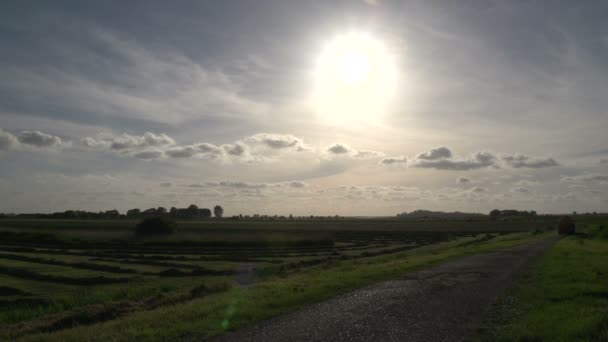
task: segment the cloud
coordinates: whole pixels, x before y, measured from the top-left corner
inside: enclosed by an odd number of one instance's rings
[[[394,157],[390,157],[384,158],[378,163],[381,165],[405,165],[407,162],[407,157],[403,156],[396,156]]]
[[[245,155],[247,152],[249,148],[245,144],[238,142],[237,142],[233,144],[226,144],[221,146],[228,155],[240,157]]]
[[[539,185],[539,182],[535,181],[527,180],[523,179],[525,180],[520,180],[514,183],[516,186],[525,187],[531,187]]]
[[[195,145],[194,145],[202,154],[215,155],[219,155],[223,154],[223,149],[213,144],[207,143],[199,143]]]
[[[134,157],[147,160],[158,159],[162,157],[163,156],[163,152],[158,150],[146,150],[148,151],[144,151],[138,152],[133,154]]]
[[[23,131],[18,134],[17,138],[20,143],[37,147],[41,148],[44,147],[48,147],[57,146],[61,145],[62,140],[58,137],[38,131]]]
[[[608,159],[601,159],[599,163],[602,164],[608,164]]]
[[[17,146],[18,145],[18,141],[16,137],[12,134],[1,129],[0,130],[0,151],[7,151]]]
[[[426,152],[420,154],[416,157],[417,159],[430,160],[434,160],[447,158],[451,158],[452,156],[452,151],[449,149],[445,147],[438,147]]]
[[[328,153],[340,155],[348,154],[354,151],[354,150],[347,145],[338,143],[337,143],[328,147],[326,150]]]
[[[135,136],[127,134],[122,135],[114,138],[110,141],[112,149],[116,150],[133,149],[140,149],[150,147],[159,147],[171,145],[175,144],[174,140],[165,134],[161,134],[157,135],[153,133],[147,132],[142,136]]]
[[[325,149],[325,153],[331,156],[340,157],[348,157],[361,160],[379,158],[385,155],[384,153],[376,151],[370,150],[357,150],[344,143],[336,143],[329,146]]]
[[[156,134],[147,132],[141,136],[124,133],[120,135],[108,135],[97,138],[87,137],[81,140],[82,146],[90,149],[112,151],[124,155],[141,156],[139,152],[148,151],[152,148],[155,151],[161,151],[169,158],[193,158],[198,156],[221,160],[264,161],[266,156],[273,151],[287,150],[302,151],[311,149],[305,145],[301,139],[289,134],[279,134],[259,133],[231,143],[219,145],[207,142],[199,142],[183,145],[179,144],[171,137],[165,134]],[[372,155],[372,151],[362,151],[362,156]]]
[[[518,187],[511,189],[512,192],[521,193],[528,193],[529,191],[529,189],[524,187]]]
[[[93,149],[106,149],[110,147],[111,143],[108,141],[102,140],[98,140],[90,137],[86,137],[81,140],[82,145],[83,145],[88,148]]]
[[[44,67],[14,66],[10,63],[0,68],[3,76],[0,85],[5,93],[22,101],[4,104],[19,115],[44,116],[82,123],[102,122],[115,127],[140,122],[170,124],[178,124],[203,118],[248,119],[267,113],[271,105],[260,99],[242,95],[243,75],[235,75],[217,66],[207,68],[186,56],[180,49],[166,49],[148,47],[143,40],[130,39],[129,35],[89,26],[84,24],[76,35],[82,41],[66,40],[62,37],[51,37],[39,46],[51,57]]]
[[[295,188],[303,188],[307,186],[307,184],[305,182],[301,181],[291,181],[287,183],[290,187]]]
[[[456,179],[457,183],[462,184],[468,184],[472,182],[469,178],[464,177],[460,177]]]
[[[588,174],[583,174],[585,175],[571,176],[566,176],[561,178],[562,183],[563,182],[588,183],[593,183],[598,182],[603,184],[608,183],[608,175]]]
[[[185,146],[181,147],[177,147],[166,150],[165,153],[168,156],[174,158],[190,158],[200,152],[196,147],[192,146]]]
[[[488,152],[479,152],[475,153],[468,159],[449,159],[445,157],[441,157],[449,154],[441,148],[419,155],[418,157],[423,156],[423,159],[417,159],[412,166],[419,168],[427,168],[439,170],[453,170],[464,171],[485,168],[493,166],[493,167],[497,167],[496,163],[497,159],[494,155]],[[432,152],[439,150],[441,152]]]
[[[508,165],[514,168],[544,168],[557,166],[561,165],[557,161],[552,158],[532,158],[528,156],[519,154],[515,154],[513,155],[509,155],[501,157]]]
[[[268,184],[264,183],[251,183],[240,181],[222,181],[218,183],[206,183],[208,184],[223,187],[237,188],[246,189],[257,189],[264,188],[268,187]]]
[[[165,188],[173,186],[172,185],[172,183],[170,182],[164,182],[159,184],[160,186],[161,187],[165,187]]]
[[[487,189],[482,187],[475,187],[469,190],[471,191],[469,192],[474,193],[483,193],[487,192]]]
[[[302,139],[290,134],[279,134],[263,133],[259,133],[243,139],[249,143],[259,143],[264,145],[272,149],[283,149],[294,148],[298,150],[306,149]]]
[[[363,159],[369,159],[378,158],[384,156],[384,153],[376,151],[368,150],[359,150],[354,156],[354,158]]]
[[[226,189],[247,190],[275,189],[280,188],[290,188],[299,189],[307,187],[309,185],[307,183],[299,180],[294,180],[290,181],[287,181],[271,183],[260,183],[240,181],[226,181],[212,182],[196,183],[188,185],[188,187],[193,188],[222,188]]]

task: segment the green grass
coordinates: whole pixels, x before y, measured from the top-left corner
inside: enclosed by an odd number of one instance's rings
[[[488,322],[479,339],[483,341],[608,341],[608,239],[607,227],[600,231],[597,225],[585,231],[589,236],[573,236],[562,239],[544,255],[528,276],[502,300]]]
[[[504,248],[546,238],[548,234],[515,233],[496,237],[490,240],[462,246],[463,242],[473,240],[473,238],[463,238],[403,252],[362,259],[339,261],[268,278],[251,288],[234,288],[226,292],[207,296],[178,305],[162,307],[154,310],[137,312],[121,319],[88,326],[83,326],[54,333],[28,336],[28,340],[74,341],[87,340],[107,341],[112,340],[168,340],[182,338],[199,338],[220,334],[227,329],[233,329],[293,310],[304,305],[324,300],[357,288],[381,281],[391,279],[412,271],[462,256]]]

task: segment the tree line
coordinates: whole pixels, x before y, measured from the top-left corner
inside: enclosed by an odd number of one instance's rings
[[[131,209],[126,212],[126,216],[129,218],[137,218],[146,217],[165,216],[183,219],[204,219],[212,217],[212,211],[207,208],[200,208],[194,204],[192,204],[186,208],[181,208],[171,207],[168,211],[165,207],[151,208],[143,211],[137,208]],[[213,207],[213,215],[217,218],[222,218],[224,210],[221,206],[217,205]]]
[[[219,219],[223,217],[224,209],[219,205],[213,206],[213,212],[207,208],[200,208],[193,204],[185,208],[181,208],[171,207],[168,211],[165,207],[151,208],[144,210],[136,208],[127,210],[126,214],[122,214],[117,210],[111,210],[95,212],[76,210],[67,210],[63,212],[57,212],[46,214],[41,213],[29,214],[0,214],[0,218],[4,217],[31,218],[69,219],[135,219],[151,217],[171,217],[179,219],[208,219],[214,216]]]
[[[493,209],[489,214],[490,218],[509,217],[524,217],[537,216],[537,212],[533,210],[529,211],[523,210],[512,210],[514,209],[505,210]]]

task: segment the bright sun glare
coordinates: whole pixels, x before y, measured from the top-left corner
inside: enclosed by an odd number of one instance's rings
[[[364,81],[368,74],[370,67],[368,57],[362,52],[355,49],[344,54],[339,61],[339,71],[341,80],[347,84],[356,85]]]
[[[334,37],[325,45],[317,62],[315,73],[314,103],[318,112],[324,119],[338,123],[345,123],[345,119],[351,121],[369,121],[376,118],[385,112],[396,88],[397,72],[394,59],[381,42],[369,34],[356,32]]]

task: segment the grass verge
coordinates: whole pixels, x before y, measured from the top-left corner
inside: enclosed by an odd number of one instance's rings
[[[384,255],[357,260],[338,261],[313,267],[302,271],[266,278],[255,286],[248,288],[235,288],[223,293],[211,295],[174,306],[168,306],[145,312],[137,312],[121,319],[88,326],[83,326],[48,334],[29,335],[26,340],[53,341],[121,341],[198,339],[212,336],[294,310],[304,305],[318,302],[369,284],[394,278],[415,270],[462,256],[506,248],[543,239],[550,234],[515,233],[496,237],[489,240],[469,244],[463,243],[473,238],[460,239],[394,254]]]
[[[525,279],[498,302],[496,308],[484,325],[478,339],[482,341],[608,341],[608,232],[606,228],[600,230],[598,225],[590,228],[583,234],[562,239],[542,257]]]

